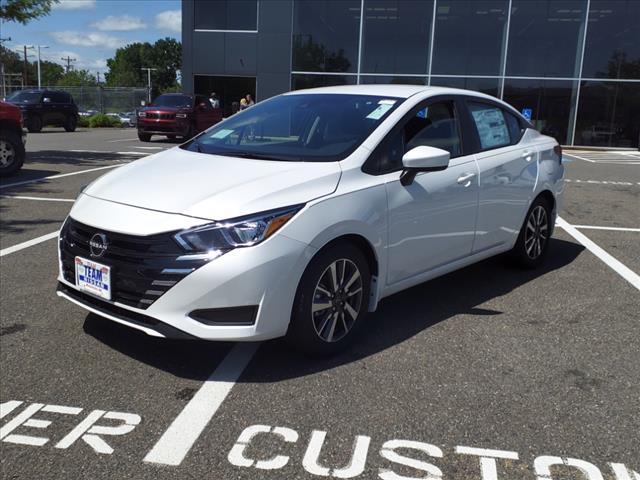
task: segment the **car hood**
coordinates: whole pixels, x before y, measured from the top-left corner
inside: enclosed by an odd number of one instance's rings
[[[92,183],[83,193],[96,198],[147,209],[190,216],[212,220],[222,220],[307,202],[334,192],[339,182],[341,171],[338,162],[296,162],[257,160],[190,152],[176,147],[120,167]]]

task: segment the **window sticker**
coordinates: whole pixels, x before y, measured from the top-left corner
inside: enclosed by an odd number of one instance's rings
[[[220,139],[221,139],[225,138],[235,131],[231,129],[222,129],[211,136],[211,138]]]
[[[492,148],[509,144],[510,140],[507,126],[501,111],[497,108],[486,108],[482,109],[475,109],[471,111],[477,128],[481,143],[482,149]]]
[[[370,113],[365,117],[368,119],[378,120],[388,111],[391,109],[396,102],[395,100],[385,99],[379,101],[377,107]]]

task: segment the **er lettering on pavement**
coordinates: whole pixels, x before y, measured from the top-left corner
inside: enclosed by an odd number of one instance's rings
[[[141,421],[141,417],[137,414],[121,412],[98,410],[93,410],[85,417],[69,432],[55,444],[54,448],[67,449],[79,441],[86,443],[96,452],[102,454],[112,454],[115,449],[102,437],[119,436],[132,432]],[[77,416],[81,414],[83,408],[58,405],[48,405],[40,403],[33,403],[26,406],[4,425],[0,429],[0,440],[9,443],[34,446],[42,446],[48,443],[51,439],[45,436],[46,432],[38,432],[38,435],[28,429],[46,430],[54,421],[34,417],[41,412]],[[14,400],[0,404],[0,418],[4,418],[22,406],[23,402]]]

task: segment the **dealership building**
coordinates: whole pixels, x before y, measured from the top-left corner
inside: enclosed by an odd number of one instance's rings
[[[531,120],[538,129],[557,138],[562,144],[638,148],[640,135],[640,0],[182,0],[183,78],[184,91],[205,94],[216,91],[227,111],[247,93],[259,101],[290,90],[330,85],[391,83],[457,87],[480,91],[506,100]]]

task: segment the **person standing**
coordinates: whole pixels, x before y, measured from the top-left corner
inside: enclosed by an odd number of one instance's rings
[[[211,92],[209,100],[211,104],[212,108],[220,108],[220,102],[215,92]]]
[[[241,98],[240,103],[239,110],[241,111],[247,108],[247,103],[246,98]]]
[[[254,105],[255,103],[252,98],[251,94],[247,94],[245,97],[247,105],[247,108]]]

